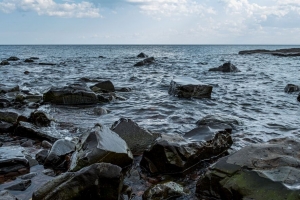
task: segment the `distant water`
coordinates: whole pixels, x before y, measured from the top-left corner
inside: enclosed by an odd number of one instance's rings
[[[33,63],[13,62],[8,66],[0,66],[1,84],[18,84],[22,90],[28,90],[34,93],[41,94],[52,86],[61,86],[78,81],[83,77],[100,80],[110,79],[117,87],[132,87],[132,92],[118,94],[128,99],[124,101],[117,101],[96,106],[105,108],[111,111],[108,115],[98,116],[94,113],[95,106],[88,107],[75,107],[46,105],[38,108],[45,111],[58,122],[51,128],[64,136],[80,135],[87,128],[91,127],[96,123],[101,123],[110,127],[115,121],[122,117],[131,118],[141,126],[147,128],[153,132],[168,134],[178,133],[183,134],[196,127],[196,121],[207,115],[220,114],[226,116],[230,115],[238,118],[243,123],[233,132],[234,142],[234,148],[237,149],[250,143],[263,142],[273,138],[290,136],[300,138],[300,114],[299,103],[296,99],[297,94],[284,94],[284,87],[289,83],[299,84],[300,57],[277,57],[269,55],[238,55],[239,50],[292,48],[300,46],[247,46],[243,45],[235,46],[214,46],[207,45],[200,46],[128,45],[44,45],[34,46],[27,45],[23,46],[0,46],[0,59],[2,60],[11,56],[16,56],[23,60],[32,56],[41,58],[37,62],[55,63],[55,66],[41,66]],[[180,99],[168,95],[168,89],[170,82],[174,76],[189,76],[214,87],[211,99],[192,100]],[[216,67],[227,61],[230,61],[240,69],[241,73],[224,73],[208,72],[209,68]],[[155,64],[142,67],[132,67],[140,59],[136,57],[141,51],[150,56],[154,56],[156,60]],[[21,112],[31,112],[27,108]],[[29,71],[29,75],[25,75],[24,71]],[[102,55],[106,58],[98,58]],[[95,83],[86,83],[90,85]]]

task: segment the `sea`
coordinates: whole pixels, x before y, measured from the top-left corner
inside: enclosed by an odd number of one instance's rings
[[[300,57],[280,57],[264,54],[241,55],[237,53],[242,50],[263,49],[272,50],[286,48],[300,48],[300,46],[256,45],[1,45],[0,50],[0,59],[3,60],[15,55],[21,60],[13,62],[6,66],[0,66],[0,84],[7,85],[19,85],[21,91],[26,91],[32,94],[41,95],[52,87],[61,87],[84,80],[91,80],[86,82],[89,87],[98,81],[109,80],[117,87],[128,87],[133,89],[129,92],[116,92],[123,99],[91,106],[66,106],[45,104],[36,109],[46,112],[53,120],[49,134],[57,134],[63,137],[78,137],[97,123],[110,127],[113,123],[121,118],[130,118],[140,126],[155,133],[168,134],[183,134],[197,127],[196,122],[207,115],[235,118],[239,123],[235,125],[232,135],[234,142],[232,150],[237,150],[249,144],[266,142],[271,139],[285,137],[300,138],[300,104],[297,100],[298,92],[289,94],[284,92],[285,86],[290,83],[299,85]],[[168,94],[168,89],[173,78],[180,76],[191,77],[205,84],[212,85],[213,89],[211,98],[199,99],[182,99]],[[217,67],[229,61],[242,72],[232,73],[210,72],[210,68]],[[154,57],[155,61],[153,64],[134,68],[134,64],[142,59],[136,56],[141,52]],[[22,107],[18,112],[25,114],[32,112],[32,108]],[[99,115],[96,110],[104,107],[109,113],[105,115]],[[24,60],[30,57],[36,57],[40,58],[32,63],[25,63]],[[45,65],[38,65],[39,62],[56,64],[51,66]],[[2,108],[2,110],[10,110],[13,108]],[[29,74],[23,74],[26,70]]]

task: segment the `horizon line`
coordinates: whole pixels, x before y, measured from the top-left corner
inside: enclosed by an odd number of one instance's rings
[[[164,46],[204,46],[208,45],[213,46],[241,46],[245,45],[252,46],[299,46],[300,44],[88,44],[65,44],[61,43],[63,44],[0,44],[0,46],[21,46],[25,45],[32,46],[53,45],[53,46],[56,45],[78,45],[78,46],[82,45],[88,45],[95,46],[99,45],[99,46],[103,45],[112,46],[124,45],[133,46],[155,46],[159,45]]]

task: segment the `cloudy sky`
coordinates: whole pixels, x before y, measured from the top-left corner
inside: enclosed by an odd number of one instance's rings
[[[300,44],[300,0],[0,0],[0,44]]]

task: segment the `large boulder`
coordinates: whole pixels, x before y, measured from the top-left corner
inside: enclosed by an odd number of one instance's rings
[[[71,85],[60,88],[57,88],[53,87],[45,93],[43,94],[43,98],[44,102],[49,102],[54,104],[71,105],[95,104],[99,101],[98,100],[96,94],[83,84],[73,84]]]
[[[190,169],[198,163],[206,159],[221,155],[221,154],[226,152],[229,149],[233,142],[230,134],[226,130],[215,132],[209,132],[206,130],[202,131],[198,128],[197,131],[194,131],[191,137],[190,133],[187,133],[184,138],[180,136],[168,136],[162,135],[162,139],[152,146],[150,150],[144,152],[140,165],[149,172],[153,174],[179,173],[183,173]],[[192,137],[192,141],[188,139]]]
[[[112,125],[111,130],[112,130],[118,134],[128,145],[131,151],[134,155],[139,155],[141,154],[150,147],[158,137],[158,135],[157,134],[153,134],[147,130],[142,128],[138,126],[138,124],[134,122],[130,119],[126,119],[122,118],[121,119],[117,121]]]
[[[97,124],[91,131],[84,134],[80,140],[81,141],[78,146],[72,157],[70,168],[70,171],[77,171],[81,169],[86,166],[96,163],[100,163],[104,162],[113,164],[122,167],[126,167],[132,164],[133,160],[132,154],[129,148],[126,143],[120,136],[113,132],[108,128],[99,124]]]
[[[213,198],[226,200],[233,199],[253,199],[257,200],[274,199],[299,199],[300,195],[300,190],[299,186],[300,182],[300,161],[298,153],[300,150],[300,141],[294,139],[287,138],[283,139],[274,139],[265,144],[254,144],[246,147],[227,157],[222,158],[216,163],[212,165],[204,176],[198,180],[196,191],[202,198],[207,199]]]
[[[77,200],[81,199],[90,200],[99,199],[112,200],[116,200],[120,199],[123,182],[122,168],[111,164],[105,163],[97,163],[90,166],[84,168],[79,171],[75,172],[68,172],[61,175],[55,178],[44,185],[33,193],[32,200],[45,200],[60,199]]]
[[[184,98],[192,98],[190,97],[197,98],[210,98],[211,96],[212,91],[213,87],[209,85],[206,85],[202,83],[195,79],[188,77],[176,77],[171,81],[169,89],[169,94],[179,97]]]
[[[150,57],[145,59],[142,61],[138,62],[133,66],[141,66],[148,65],[154,63],[155,60],[154,57]]]
[[[89,87],[95,92],[115,92],[115,88],[113,84],[110,80],[105,81],[99,82],[93,86]]]
[[[215,68],[210,68],[209,71],[213,71],[228,72],[240,72],[240,70],[234,65],[230,63],[232,62],[227,62],[220,66]]]
[[[297,92],[300,91],[300,90],[299,86],[292,84],[287,84],[285,88],[284,87],[284,92],[289,93]]]

